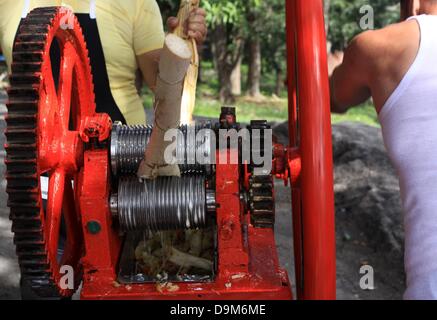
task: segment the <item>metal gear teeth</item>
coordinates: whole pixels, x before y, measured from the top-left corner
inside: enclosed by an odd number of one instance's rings
[[[255,228],[274,228],[275,218],[274,187],[274,184],[272,175],[254,175],[253,173],[256,166],[252,162],[250,166],[252,173],[249,180],[249,204],[251,223]],[[253,129],[263,130],[270,129],[270,127],[265,120],[252,120],[248,128],[251,133],[251,139],[253,139]],[[260,154],[262,150],[262,145],[258,144],[260,149],[254,149],[253,144],[251,142],[252,150]],[[262,132],[259,137],[260,138],[264,137]]]
[[[58,12],[58,8],[51,7],[49,8],[38,8],[31,11],[20,27],[13,50],[12,74],[10,78],[10,87],[7,91],[9,99],[6,105],[8,109],[6,134],[7,141],[5,148],[7,154],[5,159],[8,200],[16,250],[23,279],[28,282],[32,289],[41,297],[60,297],[60,292],[54,280],[47,252],[42,223],[42,217],[39,178],[37,164],[37,125],[39,93],[41,78],[41,69],[44,51],[50,25]]]
[[[273,179],[271,175],[261,176],[251,175],[249,182],[249,204],[251,223],[254,227],[259,228],[273,228],[275,221],[275,208],[273,187]]]

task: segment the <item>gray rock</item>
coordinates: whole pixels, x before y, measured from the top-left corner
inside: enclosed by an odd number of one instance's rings
[[[338,218],[343,217],[348,220],[353,219],[357,225],[367,236],[369,244],[375,248],[382,249],[397,255],[402,255],[404,236],[403,232],[398,180],[386,154],[382,140],[380,129],[356,123],[344,123],[333,126],[333,154],[335,167],[334,182],[336,210]]]
[[[385,151],[380,129],[357,123],[342,123],[333,126],[334,189],[335,193],[337,248],[337,297],[341,299],[401,299],[405,287],[403,268],[403,238],[402,215],[398,180]],[[375,279],[375,290],[365,291],[360,288],[359,281],[362,276],[359,272],[360,267],[365,264],[371,265],[374,269]],[[272,126],[274,133],[277,137],[279,142],[286,144],[288,140],[288,123],[281,123]]]

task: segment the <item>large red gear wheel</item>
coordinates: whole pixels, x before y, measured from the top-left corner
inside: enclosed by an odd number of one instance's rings
[[[14,240],[23,279],[27,280],[35,294],[42,297],[69,297],[75,292],[81,280],[81,258],[83,254],[83,238],[79,210],[77,206],[77,176],[83,161],[83,145],[79,135],[80,124],[86,117],[95,115],[95,106],[91,71],[85,41],[77,19],[68,9],[61,7],[35,8],[21,24],[17,34],[13,49],[12,73],[10,78],[6,138],[7,192],[9,196],[10,217],[13,223]],[[52,74],[50,55],[50,49],[54,41],[58,42],[60,50],[60,68],[59,81],[56,88]],[[74,271],[74,288],[70,289],[61,283],[64,270],[63,266],[71,266]],[[48,200],[45,211],[42,202],[40,177],[44,174],[49,176]],[[62,216],[66,226],[66,238],[62,257],[59,257],[58,248]]]

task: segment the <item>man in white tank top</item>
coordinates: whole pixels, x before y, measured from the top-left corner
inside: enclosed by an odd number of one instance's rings
[[[331,104],[333,112],[344,112],[350,107],[361,103],[372,97],[381,125],[385,145],[399,178],[404,216],[405,238],[405,269],[407,277],[407,289],[404,295],[404,299],[437,299],[437,0],[416,0],[409,13],[412,17],[403,22],[391,25],[380,30],[364,32],[353,39],[346,51],[343,62],[334,72],[331,78]]]

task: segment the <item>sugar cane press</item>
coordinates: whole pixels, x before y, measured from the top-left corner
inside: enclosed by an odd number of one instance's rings
[[[286,272],[280,269],[274,237],[274,177],[292,185],[293,214],[297,291],[298,298],[335,298],[335,245],[333,221],[332,169],[327,80],[325,70],[323,16],[320,1],[287,1],[288,54],[290,103],[290,147],[272,143],[272,171],[259,175],[253,174],[257,166],[250,162],[203,164],[184,163],[180,165],[181,177],[164,177],[140,182],[135,173],[142,158],[153,128],[148,126],[129,126],[111,122],[109,115],[95,113],[92,77],[85,43],[79,24],[70,11],[55,7],[34,9],[22,23],[16,37],[10,81],[6,137],[7,192],[16,248],[22,275],[36,294],[42,297],[70,297],[82,282],[81,298],[87,299],[292,299],[291,288]],[[147,273],[135,258],[151,255],[146,246],[157,233],[161,242],[156,251],[171,251],[166,257],[171,261],[191,259],[184,252],[166,244],[166,230],[172,230],[171,237],[187,237],[199,230],[205,230],[211,244],[208,258],[192,259],[193,268],[187,269],[179,261],[177,270]],[[209,140],[198,145],[188,139],[176,143],[176,149],[185,156],[192,150],[200,150],[200,154],[241,158],[241,143],[220,148]],[[205,129],[215,133],[220,129],[239,129],[234,108],[223,108],[219,121],[179,129],[184,137]],[[50,58],[50,47],[56,40],[61,52],[59,80],[55,85]],[[248,127],[251,140],[255,131],[266,132],[269,128],[265,121],[252,121]],[[43,205],[41,190],[41,176],[49,177],[47,205]],[[73,285],[64,285],[68,267],[74,272]],[[306,24],[303,19],[310,17],[314,23]],[[64,24],[67,15],[70,22],[67,29]],[[299,98],[295,95],[299,82]]]

